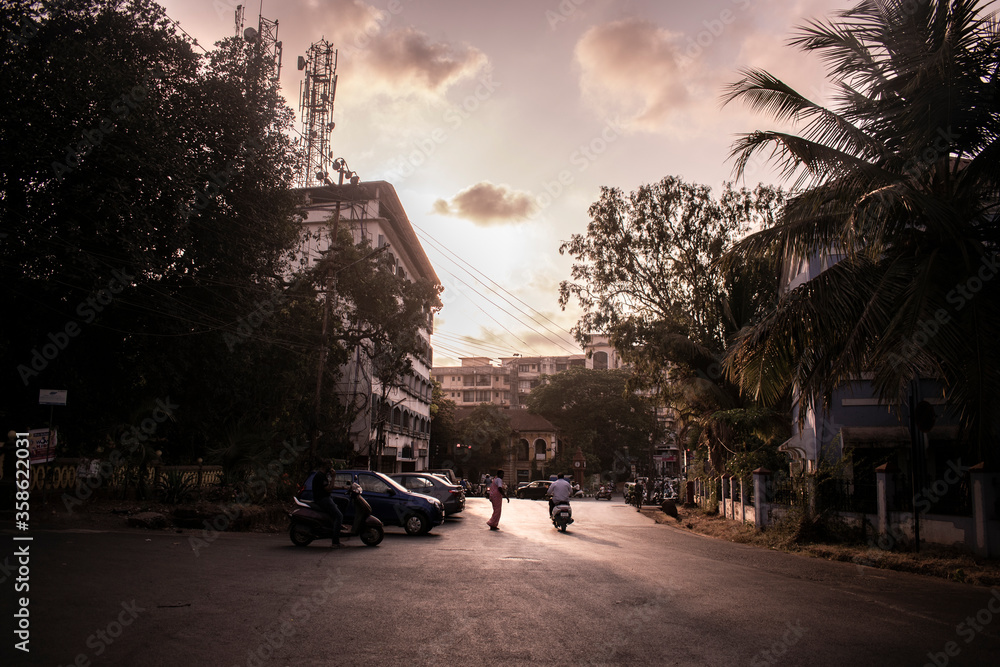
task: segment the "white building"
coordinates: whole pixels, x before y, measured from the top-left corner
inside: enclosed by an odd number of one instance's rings
[[[383,387],[373,378],[370,358],[364,349],[355,349],[353,361],[346,367],[337,391],[342,401],[349,402],[359,409],[360,416],[352,428],[351,436],[358,462],[388,473],[427,469],[432,395],[430,377],[432,350],[430,341],[433,325],[433,312],[428,310],[425,328],[420,332],[424,350],[412,360],[415,376],[407,379],[404,387],[391,388],[383,402]],[[392,185],[383,180],[353,184],[320,186],[304,189],[307,215],[303,228],[302,256],[309,265],[315,264],[329,247],[332,218],[339,205],[340,211],[339,226],[351,230],[356,243],[366,238],[374,248],[389,247],[385,251],[394,264],[397,275],[409,280],[424,279],[438,286],[440,282],[415,233]]]

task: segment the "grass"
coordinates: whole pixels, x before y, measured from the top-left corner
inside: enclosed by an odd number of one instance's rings
[[[644,508],[643,513],[655,519],[657,523],[672,525],[679,529],[733,542],[837,561],[855,563],[861,566],[915,573],[981,586],[1000,586],[1000,561],[993,559],[981,559],[959,549],[923,543],[919,553],[909,550],[884,550],[872,545],[866,540],[862,540],[858,528],[852,528],[833,520],[806,521],[799,517],[791,517],[760,532],[753,527],[695,508],[678,507],[678,519],[673,518],[654,508]]]

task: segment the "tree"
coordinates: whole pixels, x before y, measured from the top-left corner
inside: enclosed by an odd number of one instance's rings
[[[784,198],[782,191],[760,185],[753,191],[727,186],[717,201],[708,188],[668,177],[655,184],[642,186],[626,198],[619,189],[603,188],[600,200],[591,206],[587,235],[575,235],[559,249],[576,257],[571,280],[561,283],[560,304],[565,307],[574,297],[585,310],[573,333],[584,343],[592,332],[606,333],[620,354],[636,371],[636,387],[658,388],[658,396],[680,416],[681,439],[692,433],[702,436],[701,443],[710,447],[712,463],[721,471],[726,447],[735,448],[734,432],[708,420],[714,412],[743,406],[738,389],[722,375],[720,363],[734,334],[773,303],[777,283],[775,258],[764,257],[724,272],[717,266],[726,251],[751,229],[772,226]]]
[[[488,403],[484,403],[477,406],[464,418],[458,422],[458,431],[462,450],[456,449],[455,461],[458,468],[469,478],[476,479],[482,473],[494,474],[496,470],[503,466],[511,444],[512,429],[509,417],[498,405]]]
[[[783,256],[788,262],[824,256],[836,263],[811,280],[783,294],[774,309],[741,333],[727,361],[727,370],[748,394],[769,403],[795,385],[805,404],[825,401],[834,388],[870,372],[879,398],[896,405],[905,404],[911,383],[920,377],[943,380],[947,397],[980,457],[993,456],[1000,423],[997,337],[1000,333],[996,268],[1000,187],[997,23],[976,0],[864,0],[833,22],[812,21],[800,28],[791,45],[824,58],[835,97],[829,108],[809,99],[766,71],[751,69],[726,92],[725,101],[742,101],[754,109],[801,127],[801,132],[759,131],[744,135],[733,146],[737,175],[760,152],[766,152],[805,188],[789,200],[779,224],[750,236],[730,250],[730,264],[739,265],[743,257]]]
[[[196,54],[157,5],[149,1],[71,0],[61,3],[9,2],[0,7],[0,111],[0,212],[4,237],[0,242],[0,276],[6,286],[3,311],[26,325],[3,327],[0,349],[11,362],[0,396],[7,417],[43,422],[36,405],[38,388],[69,388],[70,404],[60,422],[65,442],[88,452],[144,419],[143,406],[166,400],[177,406],[172,419],[157,425],[166,460],[199,455],[252,414],[256,419],[250,428],[291,436],[297,432],[299,371],[316,342],[303,323],[318,313],[302,286],[286,288],[287,262],[299,239],[298,199],[289,186],[296,159],[288,133],[294,115],[277,100],[277,88],[228,71],[250,47],[233,40],[206,59]]]
[[[455,460],[454,446],[459,442],[458,427],[455,402],[447,398],[440,382],[432,380],[431,428],[430,441],[430,446],[433,459],[432,468],[452,468],[454,465],[445,465],[446,461],[454,464]]]
[[[649,398],[633,391],[632,372],[623,369],[597,370],[573,367],[562,372],[545,377],[545,381],[527,396],[527,405],[530,412],[543,416],[559,429],[563,443],[557,462],[567,471],[571,468],[572,457],[578,446],[591,463],[597,463],[601,471],[622,470],[623,463],[634,458],[642,468],[652,461],[652,448],[657,425],[655,406]]]

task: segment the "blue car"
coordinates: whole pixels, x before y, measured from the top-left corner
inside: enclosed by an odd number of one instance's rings
[[[371,505],[373,514],[385,525],[402,526],[408,534],[414,535],[427,533],[435,526],[442,524],[444,520],[444,511],[442,503],[438,499],[422,494],[409,491],[382,473],[364,470],[337,470],[334,475],[332,496],[345,515],[345,522],[351,522],[353,514],[353,505],[349,501],[348,491],[352,482],[356,479],[362,488],[364,499]]]

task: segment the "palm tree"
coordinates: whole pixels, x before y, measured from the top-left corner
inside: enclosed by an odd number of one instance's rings
[[[807,402],[828,397],[833,388],[871,372],[878,397],[902,405],[913,379],[940,378],[965,432],[983,459],[1000,423],[998,353],[1000,334],[997,212],[1000,201],[1000,58],[997,21],[974,0],[864,0],[832,22],[812,21],[801,27],[790,44],[823,58],[836,96],[827,108],[810,100],[764,70],[749,69],[725,91],[725,103],[736,100],[800,129],[798,133],[765,130],[742,135],[731,149],[737,175],[762,151],[796,182],[780,223],[742,240],[726,257],[733,263],[779,251],[789,264],[796,259],[823,257],[832,266],[807,282],[783,293],[774,309],[741,332],[727,357],[726,369],[748,394],[768,401],[795,385]]]

